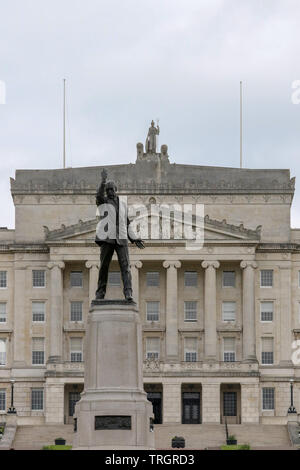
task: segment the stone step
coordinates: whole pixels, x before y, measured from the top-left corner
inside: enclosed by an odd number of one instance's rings
[[[18,426],[15,437],[13,443],[13,448],[17,450],[28,449],[36,450],[39,449],[46,445],[53,445],[56,438],[63,437],[66,441],[66,445],[72,445],[74,432],[73,429],[73,425],[54,425],[32,426],[27,426]]]
[[[196,425],[181,424],[155,425],[154,428],[156,449],[171,449],[171,441],[174,436],[181,436],[185,438],[186,448],[193,449],[217,448],[226,443],[225,426],[220,424],[213,425],[203,424]],[[238,444],[250,444],[251,447],[260,448],[264,447],[273,448],[291,448],[287,428],[287,426],[281,425],[267,425],[252,424],[248,425],[228,425],[229,434],[233,434],[237,437]],[[40,426],[18,426],[13,443],[13,449],[27,449],[40,450],[43,446],[54,444],[54,440],[59,437],[63,437],[66,441],[66,445],[72,445],[74,436],[73,425],[44,425]]]
[[[155,440],[156,448],[163,449],[171,448],[171,440],[175,435],[185,437],[186,448],[195,449],[199,449],[217,447],[226,444],[225,425],[208,425],[204,424],[196,425],[183,425],[155,425]],[[281,447],[287,448],[291,446],[286,425],[250,425],[228,425],[229,435],[235,435],[239,444],[248,444],[252,447]]]

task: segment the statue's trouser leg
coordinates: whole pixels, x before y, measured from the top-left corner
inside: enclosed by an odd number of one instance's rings
[[[96,297],[99,296],[105,296],[107,283],[109,266],[113,255],[114,251],[116,245],[107,243],[104,242],[101,246],[100,249],[101,250],[100,255],[100,266],[98,280],[98,286],[96,292]]]
[[[120,267],[123,284],[124,290],[123,288],[124,295],[125,297],[130,296],[132,296],[132,281],[130,267],[128,246],[126,245],[122,246],[117,244],[115,248],[116,250]]]

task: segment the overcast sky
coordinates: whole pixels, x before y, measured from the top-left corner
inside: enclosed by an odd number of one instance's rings
[[[292,103],[292,83],[300,78],[300,0],[34,0],[0,0],[0,80],[6,83],[6,104],[0,104],[1,206],[1,226],[14,227],[14,209],[10,193],[9,176],[14,177],[16,169],[62,168],[62,78],[67,78],[67,166],[77,167],[134,162],[136,158],[136,142],[144,142],[151,120],[159,118],[160,129],[159,144],[168,143],[171,162],[204,165],[239,167],[239,81],[243,81],[244,127],[244,168],[291,168],[291,176],[296,176],[296,189],[292,212],[292,226],[300,227],[300,106]]]

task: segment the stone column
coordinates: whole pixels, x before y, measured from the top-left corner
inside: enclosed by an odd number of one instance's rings
[[[139,260],[136,261],[132,261],[130,266],[131,266],[132,283],[133,295],[134,300],[136,303],[138,308],[139,304],[139,269],[142,268],[143,263]]]
[[[292,366],[291,355],[292,357],[292,338],[291,315],[291,266],[280,267],[279,274],[280,272],[280,355],[279,362],[280,360],[280,365],[290,367]],[[275,345],[274,343],[274,354],[275,352]],[[276,361],[276,355],[275,358]]]
[[[50,277],[51,307],[50,320],[50,352],[48,362],[61,362],[62,358],[62,341],[63,319],[63,280],[62,271],[65,266],[64,262],[50,262],[47,267],[51,270]]]
[[[260,413],[260,389],[258,381],[257,383],[241,383],[241,424],[250,423],[259,423]]]
[[[212,361],[216,361],[217,357],[217,342],[216,319],[216,269],[218,269],[221,264],[217,261],[203,261],[201,266],[205,269],[204,303],[204,324],[205,332],[204,336],[205,340],[205,360]]]
[[[203,424],[207,423],[212,424],[216,424],[216,423],[220,424],[220,383],[202,383],[202,420]]]
[[[63,379],[49,378],[49,376],[46,380],[45,393],[45,420],[47,424],[64,424],[64,384],[59,381]]]
[[[178,362],[178,329],[177,306],[178,301],[177,286],[177,269],[181,267],[181,261],[175,261],[167,260],[163,262],[163,267],[167,269],[166,296],[166,359],[173,361]]]
[[[87,261],[85,264],[86,268],[89,269],[89,305],[91,304],[92,300],[96,299],[95,298],[95,294],[97,289],[99,270],[99,265],[97,262],[91,261]]]
[[[28,333],[28,329],[26,327],[25,302],[26,292],[26,283],[27,267],[21,267],[16,269],[15,268],[14,276],[15,280],[14,301],[14,319],[13,342],[13,367],[24,366],[26,363],[26,341]],[[29,364],[31,364],[31,358],[28,356]]]
[[[174,383],[163,383],[163,396],[165,397],[163,400],[163,424],[181,423],[181,384],[176,382]]]
[[[243,270],[243,298],[242,302],[243,308],[243,362],[257,362],[256,351],[256,340],[255,327],[256,323],[255,318],[255,290],[254,271],[257,267],[257,264],[253,261],[241,261],[240,266]]]

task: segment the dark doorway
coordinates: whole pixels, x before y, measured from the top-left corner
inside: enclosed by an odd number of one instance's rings
[[[154,424],[162,424],[162,393],[160,392],[148,392],[147,395],[147,399],[152,403],[153,407],[154,420]]]
[[[233,391],[224,391],[223,394],[223,412],[224,416],[229,417],[236,417],[237,415],[237,392]]]
[[[200,392],[182,392],[182,424],[200,424]]]
[[[74,391],[70,392],[69,393],[69,417],[72,417],[74,414],[75,409],[75,405],[80,399],[80,392]]]

